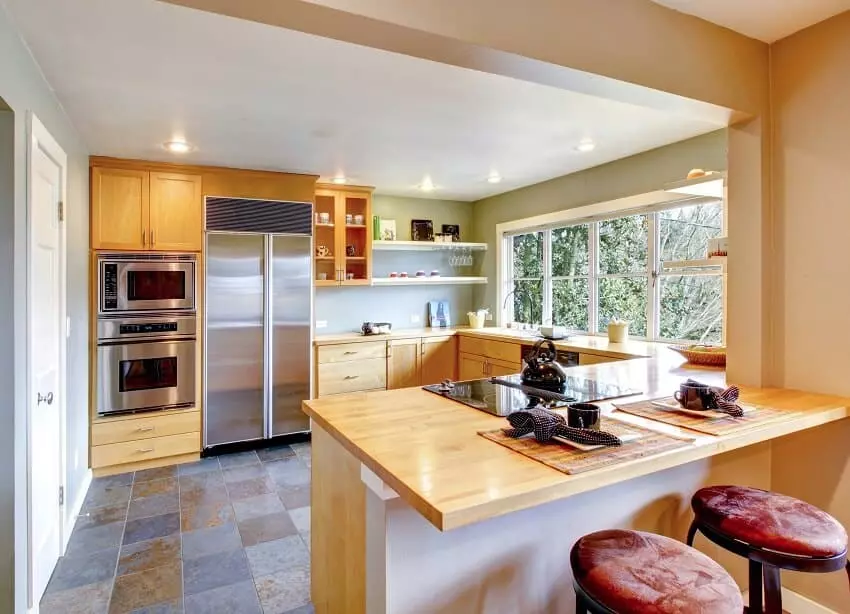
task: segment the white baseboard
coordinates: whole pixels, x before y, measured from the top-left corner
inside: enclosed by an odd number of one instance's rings
[[[80,514],[87,494],[93,478],[92,470],[88,469],[85,474],[79,491],[69,511],[70,513],[65,515],[65,524],[63,532],[63,536],[62,553],[64,554],[67,549],[70,538],[77,519]]]
[[[783,609],[790,614],[840,614],[812,600],[783,587],[782,589]],[[749,591],[745,591],[743,594],[746,605],[749,596]]]

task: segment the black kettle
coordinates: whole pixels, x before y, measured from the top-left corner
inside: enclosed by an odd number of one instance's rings
[[[558,392],[563,390],[567,376],[561,365],[556,361],[557,351],[552,340],[542,339],[535,344],[533,348],[524,358],[526,364],[521,375],[523,385]]]

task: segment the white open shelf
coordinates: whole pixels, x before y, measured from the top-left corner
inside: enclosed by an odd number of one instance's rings
[[[487,243],[482,243],[462,242],[444,243],[429,241],[392,241],[374,240],[372,244],[373,250],[386,251],[421,251],[444,250],[462,250],[483,251],[487,250]]]
[[[379,278],[372,278],[372,286],[397,286],[420,285],[449,285],[472,284],[486,284],[488,280],[487,277],[463,276],[451,277],[443,276],[437,277]]]

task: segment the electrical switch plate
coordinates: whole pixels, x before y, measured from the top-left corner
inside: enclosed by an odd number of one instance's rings
[[[315,323],[315,328],[318,329],[322,329],[327,328],[328,324],[329,323],[325,320],[317,320]]]
[[[421,317],[417,314],[412,314],[410,320],[411,324],[419,324],[421,321]]]

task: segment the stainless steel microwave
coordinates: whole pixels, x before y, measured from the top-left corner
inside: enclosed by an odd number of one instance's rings
[[[196,256],[192,254],[173,254],[106,253],[98,255],[98,314],[103,315],[113,315],[152,312],[194,312],[196,308],[195,292],[196,284]]]

